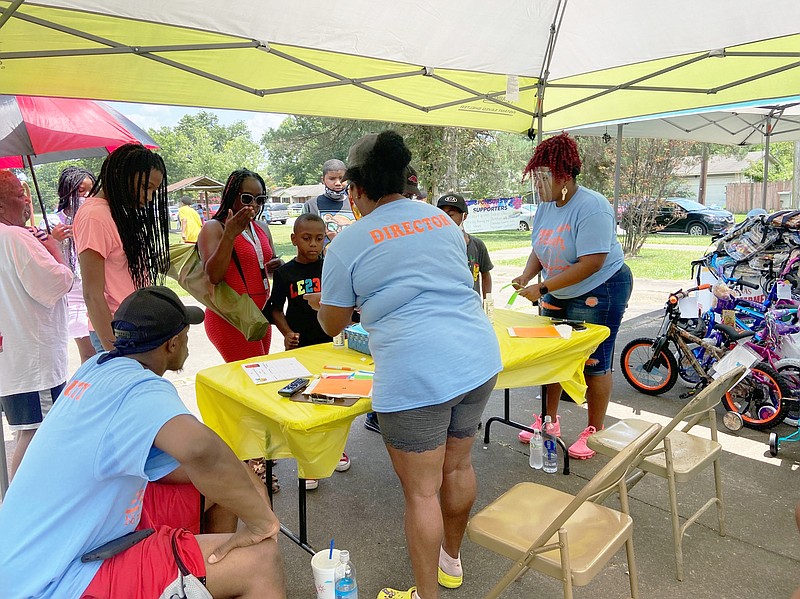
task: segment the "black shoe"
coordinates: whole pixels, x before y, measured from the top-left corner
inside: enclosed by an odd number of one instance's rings
[[[371,412],[367,413],[364,424],[364,427],[368,430],[378,433],[382,432],[381,431],[378,420],[376,412]]]

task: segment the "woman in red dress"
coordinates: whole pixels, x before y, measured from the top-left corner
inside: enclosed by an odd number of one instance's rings
[[[256,219],[267,199],[264,181],[260,175],[246,169],[238,169],[229,176],[224,189],[219,210],[203,227],[198,238],[198,249],[206,272],[213,284],[224,281],[240,294],[247,292],[259,308],[263,308],[269,296],[269,284],[267,275],[283,264],[279,258],[274,258],[274,246],[270,231],[266,224]],[[265,337],[257,341],[247,341],[237,329],[213,312],[207,309],[204,323],[207,335],[226,362],[230,362],[268,354],[271,340],[271,329],[267,330]]]

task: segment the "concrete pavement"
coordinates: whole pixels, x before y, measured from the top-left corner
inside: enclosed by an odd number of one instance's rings
[[[728,533],[723,539],[715,533],[716,517],[712,509],[690,531],[684,543],[686,574],[682,584],[675,579],[666,484],[660,478],[646,477],[631,493],[631,509],[635,524],[635,546],[642,597],[663,598],[685,597],[720,598],[788,597],[800,583],[800,540],[792,512],[799,497],[798,474],[800,467],[800,445],[785,444],[778,459],[768,456],[767,433],[746,430],[730,434],[723,429],[723,484],[726,497]],[[379,435],[363,429],[361,417],[354,422],[347,448],[354,465],[347,473],[336,473],[308,495],[309,538],[313,546],[324,548],[333,536],[338,547],[349,549],[356,565],[362,599],[373,597],[383,585],[407,588],[413,582],[403,534],[403,496]],[[515,430],[495,424],[489,445],[476,441],[473,456],[479,483],[476,511],[519,481],[534,481],[575,493],[607,461],[601,457],[572,464],[572,475],[548,475],[528,468],[528,448],[517,441]],[[681,382],[665,396],[653,398],[637,394],[617,371],[608,422],[631,415],[665,423],[683,406]],[[659,323],[659,309],[669,291],[681,285],[673,281],[638,281],[618,342],[618,348],[634,337],[654,335]],[[466,540],[461,551],[467,580],[459,591],[442,590],[441,597],[483,597],[511,563]],[[190,356],[182,373],[168,373],[189,409],[197,413],[193,382],[197,370],[222,362],[200,326],[190,331]],[[286,563],[290,597],[313,598],[309,556],[282,536],[280,541]],[[620,552],[590,586],[576,591],[576,597],[627,597],[624,552]],[[275,470],[283,486],[275,498],[275,513],[291,528],[297,530],[296,468],[293,460],[281,460]],[[509,587],[503,598],[561,597],[560,583],[531,572]],[[714,492],[710,471],[693,483],[679,488],[680,513],[684,515],[700,506]],[[586,424],[584,408],[564,402],[561,409],[563,437],[570,444]],[[526,422],[537,403],[538,388],[512,390],[512,417]],[[510,280],[517,269],[495,268],[495,290]],[[502,393],[494,392],[485,416],[502,413]],[[282,351],[282,337],[274,330],[272,352]],[[71,372],[77,367],[77,351],[70,345]],[[501,308],[507,299],[499,292],[495,305]],[[785,434],[793,430],[782,424],[776,431]],[[495,261],[502,259],[499,252],[492,255]]]

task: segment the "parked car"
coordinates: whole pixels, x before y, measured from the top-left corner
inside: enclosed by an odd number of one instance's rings
[[[288,212],[290,217],[295,217],[299,216],[302,212],[304,204],[302,203],[293,203],[288,206]]]
[[[704,235],[721,232],[734,224],[734,217],[732,213],[726,210],[714,209],[705,206],[694,200],[683,198],[667,198],[656,217],[656,223],[663,227],[660,231],[671,232],[684,232],[690,235]]]
[[[177,224],[178,221],[178,213],[179,207],[177,206],[169,206],[168,209],[170,217],[170,220]]]
[[[523,231],[527,231],[531,230],[534,216],[536,212],[537,206],[534,204],[523,204],[520,208],[518,230]]]
[[[289,205],[282,203],[266,203],[264,206],[261,218],[268,223],[272,224],[276,223],[285,224],[289,217]]]

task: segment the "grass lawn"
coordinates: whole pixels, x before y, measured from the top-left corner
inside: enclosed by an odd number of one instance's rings
[[[524,247],[530,247],[531,243],[531,233],[528,231],[511,230],[507,231],[482,232],[473,235],[482,240],[485,244],[489,252]]]
[[[700,236],[694,236],[682,234],[652,234],[647,237],[645,244],[666,245],[666,246],[675,245],[695,246],[704,249],[710,245],[712,237],[708,235]],[[618,236],[621,242],[623,236]]]
[[[674,250],[666,251],[662,249],[654,249],[644,248],[639,256],[631,258],[626,258],[626,262],[630,267],[635,278],[667,280],[687,280],[691,278],[691,261],[702,256],[702,251],[697,252],[682,250]],[[528,257],[521,257],[509,260],[496,261],[497,265],[516,267],[522,269],[525,265]]]

